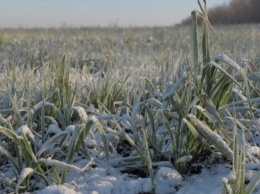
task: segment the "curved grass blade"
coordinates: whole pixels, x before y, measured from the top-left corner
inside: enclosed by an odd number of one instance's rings
[[[231,75],[223,68],[217,63],[213,61],[209,61],[211,62],[207,63],[207,65],[213,66],[220,70],[222,72],[228,77],[237,85],[243,90],[243,88],[234,77],[234,76]]]
[[[257,172],[257,173],[250,182],[245,189],[245,193],[244,191],[245,194],[250,194],[254,191],[255,187],[259,184],[260,180],[260,172]]]
[[[8,150],[1,146],[0,147],[0,153],[2,153],[11,163],[15,168],[18,173],[19,171],[20,173],[21,169],[17,163],[16,160],[11,154]]]
[[[40,166],[36,157],[31,147],[30,143],[26,137],[26,136],[22,131],[22,137],[23,137],[21,141],[22,141],[25,149],[27,151],[31,158],[38,171],[40,172],[40,174],[44,175],[44,171],[43,170]]]
[[[46,186],[50,185],[49,184],[46,178],[43,174],[38,173],[38,172],[31,168],[25,168],[22,170],[17,183],[16,186],[16,193],[18,194],[19,192],[19,188],[22,183],[26,178],[32,174],[36,174],[37,175],[44,181]]]
[[[216,133],[211,130],[207,125],[198,119],[193,115],[189,114],[188,116],[194,123],[197,129],[204,137],[205,138],[213,144],[218,150],[219,151],[228,159],[232,161],[233,159],[233,152],[229,147],[225,141]]]
[[[40,163],[44,163],[47,166],[52,166],[58,169],[66,171],[72,171],[80,173],[84,172],[91,168],[91,164],[93,163],[94,159],[93,159],[86,165],[82,168],[80,168],[74,165],[70,164],[57,160],[49,158],[45,159],[46,158],[40,158],[39,161]]]
[[[194,137],[196,139],[208,150],[211,150],[210,146],[204,137],[199,134],[194,126],[185,118],[183,118],[184,123],[187,125]]]
[[[0,126],[0,133],[4,134],[4,135],[13,140],[18,141],[22,138],[19,136],[14,132],[6,128]]]
[[[64,130],[66,127],[66,125],[65,120],[61,111],[53,104],[49,102],[43,101],[42,102],[38,104],[37,109],[36,109],[34,114],[33,115],[33,120],[34,120],[37,114],[40,113],[41,109],[42,111],[43,105],[45,110],[46,112],[46,107],[48,107],[53,108],[57,115],[58,120]]]
[[[245,83],[246,93],[246,95],[249,101],[249,106],[252,107],[252,105],[250,100],[251,96],[250,98],[250,92],[249,85],[255,90],[256,90],[254,86],[251,83],[247,77],[245,70],[239,65],[234,61],[224,54],[220,55],[214,58],[217,60],[225,63],[233,67],[234,68],[242,75],[244,83]],[[239,85],[242,90],[243,90],[239,84],[238,87]]]
[[[53,143],[55,143],[60,139],[69,134],[68,133],[67,131],[62,131],[62,132],[55,135],[46,141],[45,142],[41,147],[36,154],[36,157],[40,157],[43,152],[49,149],[49,150],[53,148],[55,144]]]
[[[98,130],[101,136],[103,142],[106,155],[107,165],[107,174],[111,173],[110,172],[109,167],[109,146],[107,141],[105,132],[102,125],[99,121],[95,116],[92,116],[87,119],[91,121],[94,123]]]
[[[192,156],[190,155],[186,156],[184,156],[178,159],[175,163],[184,163],[191,162],[192,158]]]

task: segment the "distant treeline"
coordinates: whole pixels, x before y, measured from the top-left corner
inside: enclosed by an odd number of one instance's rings
[[[212,24],[233,24],[254,23],[260,23],[260,0],[232,0],[229,5],[225,5],[216,7],[211,9],[209,9],[208,14],[209,19]],[[192,19],[188,18],[184,20],[183,20],[181,24],[190,24]],[[201,23],[201,19],[199,19],[198,22]]]

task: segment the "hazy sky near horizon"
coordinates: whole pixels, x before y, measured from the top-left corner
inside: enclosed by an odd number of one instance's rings
[[[126,27],[127,26],[168,26],[176,24],[190,15],[191,11],[198,8],[197,0],[116,0],[0,0],[0,28],[10,28],[22,27],[26,28],[43,27],[55,27],[68,26],[72,27],[89,26],[107,26],[114,25]],[[224,4],[228,4],[231,0],[207,0],[208,7],[212,7]]]

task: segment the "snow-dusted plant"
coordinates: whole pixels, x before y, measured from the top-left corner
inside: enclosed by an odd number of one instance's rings
[[[242,134],[238,132],[237,124],[235,118],[233,119],[233,161],[232,159],[233,165],[233,170],[231,178],[229,179],[224,178],[223,180],[224,186],[224,192],[228,194],[238,193],[239,194],[252,194],[255,188],[259,183],[260,181],[260,172],[258,171],[250,181],[247,185],[245,184],[246,164],[246,156],[245,145],[246,147],[245,130],[241,129]],[[239,134],[241,134],[241,138],[240,136]]]
[[[210,51],[217,52],[217,40],[211,48],[209,42],[209,31],[210,25],[207,15],[206,0],[205,5],[200,11],[192,11],[192,40],[188,39],[186,28],[145,29],[135,34],[135,29],[83,29],[76,32],[72,29],[42,30],[39,36],[34,30],[3,32],[7,43],[0,52],[0,87],[0,125],[0,154],[6,159],[0,161],[1,165],[6,165],[8,161],[13,169],[14,175],[11,184],[0,181],[4,185],[9,184],[18,192],[35,190],[28,186],[31,181],[42,180],[46,184],[63,184],[69,170],[82,173],[87,167],[82,169],[74,165],[75,159],[87,158],[90,162],[95,157],[97,163],[106,163],[108,174],[110,165],[125,173],[141,169],[149,179],[148,187],[157,192],[156,183],[167,179],[171,187],[179,186],[182,177],[173,168],[184,174],[191,163],[207,151],[211,151],[213,147],[234,163],[234,173],[238,182],[243,183],[243,160],[245,156],[237,148],[232,150],[232,142],[229,127],[231,116],[227,114],[234,108],[238,115],[239,128],[243,128],[242,123],[250,123],[252,112],[257,111],[260,101],[258,92],[252,82],[259,82],[259,72],[254,72],[260,67],[244,68],[224,54],[212,58]],[[237,49],[230,53],[235,59],[242,53],[252,58],[252,51],[246,53],[241,43],[251,45],[256,38],[247,42],[245,36],[231,45]],[[199,48],[196,17],[198,13],[203,18],[202,53]],[[122,156],[116,148],[118,142],[127,147],[129,156]],[[259,172],[244,190],[251,192],[259,179]],[[187,52],[192,41],[192,60],[179,54]],[[234,29],[225,28],[225,34],[232,34],[223,38],[234,38]],[[231,182],[227,181],[227,190],[232,190]],[[243,192],[243,184],[236,189]],[[228,40],[224,47],[229,48],[230,44]],[[146,39],[147,33],[150,33],[152,38]],[[13,41],[14,33],[18,40]],[[161,167],[156,176],[154,172]]]
[[[204,9],[199,0],[198,1],[201,11],[193,11],[192,14],[192,59],[192,65],[176,83],[172,84],[172,88],[164,95],[162,110],[165,117],[164,122],[169,132],[174,134],[171,137],[173,152],[173,156],[175,161],[183,157],[186,158],[191,155],[198,157],[206,150],[212,151],[212,146],[220,152],[227,158],[232,161],[233,159],[232,142],[228,130],[230,121],[227,117],[227,112],[230,108],[230,102],[235,103],[235,109],[241,117],[248,116],[252,117],[253,105],[260,102],[256,99],[252,99],[250,94],[255,88],[251,81],[246,68],[243,68],[234,61],[224,54],[216,56],[212,59],[210,55],[209,30],[210,25],[207,12],[206,0],[204,0]],[[197,38],[198,37],[197,26],[197,13],[203,18],[202,51],[202,63],[199,63],[199,50]],[[240,89],[242,95],[234,100],[243,100],[245,107],[241,108],[241,104],[234,102],[233,95],[236,95],[233,89],[234,84]],[[176,168],[180,170],[185,168],[187,161],[175,163]],[[178,121],[175,130],[170,129],[168,123],[174,119]]]
[[[13,145],[11,148],[15,150],[11,150],[9,147],[3,148],[5,147],[0,146],[0,152],[9,160],[13,167],[14,172],[17,177],[20,177],[16,185],[17,192],[21,185],[22,183],[22,189],[24,189],[28,190],[29,185],[27,179],[24,183],[24,180],[27,176],[33,172],[34,172],[39,175],[40,178],[43,179],[46,185],[50,185],[49,184],[44,174],[44,171],[40,165],[36,156],[34,152],[36,146],[36,142],[34,142],[33,134],[31,133],[30,129],[26,126],[22,126],[17,130],[17,134],[13,132],[13,131],[3,127],[0,127],[0,134],[4,135],[11,141]],[[27,169],[31,169],[34,171],[25,171],[24,165],[25,166],[29,168]]]

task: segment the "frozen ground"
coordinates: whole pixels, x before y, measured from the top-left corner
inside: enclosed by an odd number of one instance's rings
[[[69,172],[66,183],[62,185],[54,185],[44,188],[44,186],[39,183],[39,187],[44,189],[33,193],[38,194],[139,194],[148,193],[151,189],[151,179],[138,177],[134,175],[121,173],[118,169],[111,166],[109,176],[106,172],[107,166],[105,162],[104,163],[100,162],[97,162],[95,167],[85,172],[78,173],[76,172]],[[170,194],[174,193],[181,194],[218,194],[222,193],[223,187],[223,177],[228,178],[232,176],[232,165],[216,155],[207,156],[205,160],[192,165],[196,172],[190,173],[184,176],[182,176],[175,170],[169,167],[159,167],[156,173],[155,179],[157,183],[156,193],[161,194]],[[256,146],[249,146],[248,144],[247,149],[248,156],[259,162],[256,156],[260,156],[260,148]],[[1,178],[6,177],[12,174],[11,169],[6,166],[6,168],[1,167],[0,172]],[[79,167],[86,165],[89,161],[85,159],[79,161],[74,164]],[[247,180],[250,180],[255,172],[251,170],[246,173]],[[1,188],[0,193],[9,193],[7,188]],[[260,185],[255,189],[254,193],[260,193]]]
[[[119,157],[110,158],[110,167],[109,174],[107,174],[107,165],[102,154],[96,155],[93,151],[94,164],[89,170],[82,172],[69,172],[66,179],[66,183],[62,185],[53,185],[46,187],[41,182],[35,183],[39,189],[35,194],[142,194],[149,193],[152,187],[151,179],[143,176],[138,173],[123,173],[121,170],[122,166],[118,165],[123,157],[117,156]],[[229,179],[232,175],[232,167],[231,163],[227,161],[218,153],[214,153],[204,157],[196,163],[193,163],[188,173],[181,176],[177,171],[173,169],[170,162],[166,161],[158,162],[155,167],[156,194],[171,194],[175,193],[180,194],[220,194],[223,190],[223,179],[225,178]],[[260,127],[260,120],[256,120],[254,125],[250,128],[255,144],[251,142],[247,142],[246,146],[247,164],[246,182],[249,182],[256,173],[256,168],[260,169],[260,139],[259,135]],[[0,167],[0,180],[14,179],[12,168],[6,163]],[[75,161],[73,165],[82,168],[90,161],[79,156]],[[0,184],[0,193],[12,193],[13,189]],[[260,193],[260,182],[254,191],[254,193]],[[133,165],[138,165],[142,168],[142,164],[138,163]]]
[[[135,179],[131,178],[127,175],[116,173],[116,171],[109,176],[105,175],[105,169],[95,169],[88,175],[77,176],[75,177],[71,176],[72,181],[70,181],[66,184],[61,186],[51,186],[37,193],[41,194],[74,193],[111,194],[125,194],[144,193],[148,192],[151,188],[151,183],[149,178],[141,178]],[[156,176],[157,184],[156,193],[168,194],[173,193],[185,194],[186,193],[214,193],[216,194],[221,193],[222,187],[222,177],[229,176],[230,170],[226,168],[221,165],[217,165],[212,169],[203,169],[201,174],[188,177],[186,180],[181,181],[181,176],[173,170],[166,167],[159,170],[159,172]],[[175,190],[179,188],[179,192]]]
[[[110,176],[106,174],[106,166],[95,168],[84,174],[74,173],[69,174],[67,183],[59,186],[49,186],[40,191],[34,193],[39,194],[130,194],[147,193],[151,188],[151,180],[148,178],[136,178],[127,174],[123,174],[113,167]],[[186,177],[181,177],[177,171],[167,167],[161,167],[157,173],[156,178],[157,184],[156,193],[161,194],[170,194],[174,193],[181,194],[218,194],[222,193],[223,187],[223,177],[227,178],[231,176],[231,164],[212,164],[208,166],[206,163],[201,163],[202,169],[199,174],[190,175]],[[260,193],[260,186],[258,186],[253,193]],[[82,161],[83,163],[87,161]]]
[[[127,175],[121,174],[115,171],[109,176],[105,176],[105,169],[93,169],[89,175],[83,175],[81,176],[73,175],[69,178],[73,179],[66,184],[61,186],[51,186],[37,193],[41,194],[74,193],[109,194],[125,194],[144,193],[148,192],[151,188],[150,178],[141,178],[135,179],[131,178]],[[208,169],[203,169],[201,173],[197,175],[193,175],[188,177],[182,181],[180,175],[173,170],[166,167],[165,168],[161,168],[156,176],[157,184],[156,193],[164,194],[179,193],[177,194],[203,193],[207,194],[209,193],[220,194],[223,188],[222,178],[230,175],[230,169],[225,167],[222,165],[215,165]]]

